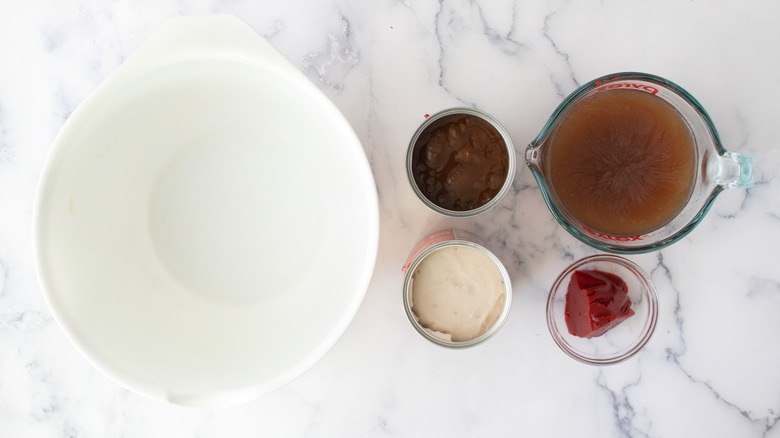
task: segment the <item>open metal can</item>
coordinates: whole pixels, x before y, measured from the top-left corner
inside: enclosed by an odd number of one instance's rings
[[[417,332],[428,340],[440,346],[457,349],[475,346],[494,336],[504,323],[510,311],[512,296],[511,282],[506,268],[496,256],[483,246],[479,238],[463,230],[447,229],[432,234],[421,240],[412,250],[402,270],[406,274],[403,289],[403,303],[408,319]]]
[[[421,201],[433,211],[452,217],[470,217],[483,213],[499,203],[511,188],[515,172],[516,161],[514,148],[509,134],[497,120],[488,114],[472,108],[451,108],[427,117],[412,137],[407,154],[407,173],[412,188]]]

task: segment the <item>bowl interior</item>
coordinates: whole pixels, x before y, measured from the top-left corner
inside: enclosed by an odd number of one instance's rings
[[[638,266],[626,259],[611,255],[598,255],[585,258],[571,265],[560,275],[551,288],[547,305],[547,317],[548,327],[554,340],[563,351],[573,358],[586,363],[602,365],[617,363],[629,358],[641,349],[652,335],[657,319],[657,294],[649,276]],[[575,336],[569,333],[565,319],[565,311],[566,295],[572,274],[575,270],[597,270],[614,274],[622,278],[626,283],[632,308],[635,314],[613,327],[601,336],[588,339]]]
[[[130,387],[155,397],[166,398],[252,386],[274,388],[296,376],[320,357],[343,332],[359,306],[372,273],[378,238],[378,213],[374,182],[359,140],[338,110],[302,76],[284,75],[269,67],[236,60],[203,58],[162,67],[127,81],[108,83],[76,110],[59,135],[41,181],[36,207],[36,252],[43,289],[54,314],[71,338],[95,364]]]

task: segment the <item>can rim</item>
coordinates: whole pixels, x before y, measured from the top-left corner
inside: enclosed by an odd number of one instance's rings
[[[430,246],[418,254],[409,266],[404,278],[403,295],[403,301],[405,312],[409,321],[418,333],[431,342],[440,346],[453,349],[461,349],[473,347],[482,343],[494,336],[505,323],[510,312],[512,301],[512,289],[510,277],[506,268],[496,255],[481,245],[467,240],[456,239],[437,243]],[[451,246],[461,246],[470,247],[479,251],[490,259],[500,272],[504,285],[505,301],[499,317],[493,325],[481,335],[468,341],[448,341],[434,335],[431,330],[424,327],[420,324],[412,309],[412,277],[416,269],[425,258],[437,250]]]
[[[509,191],[512,186],[516,170],[516,155],[511,137],[508,132],[498,120],[489,114],[473,108],[463,107],[455,107],[443,110],[428,117],[417,129],[412,137],[407,150],[406,164],[408,180],[417,197],[430,209],[440,214],[451,217],[472,217],[483,213],[499,203]],[[424,195],[415,182],[413,175],[413,157],[416,143],[423,132],[434,122],[444,117],[461,114],[477,116],[495,128],[504,141],[508,155],[508,168],[506,178],[499,192],[489,201],[483,205],[474,209],[461,211],[446,209],[434,203]]]

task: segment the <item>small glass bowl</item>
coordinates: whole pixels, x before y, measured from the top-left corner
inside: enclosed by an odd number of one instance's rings
[[[556,344],[569,356],[584,363],[594,365],[605,365],[616,364],[629,358],[639,351],[649,340],[655,328],[658,315],[658,302],[657,293],[649,275],[634,263],[622,257],[611,255],[594,255],[582,259],[574,263],[561,273],[553,285],[548,297],[546,313],[548,328]],[[565,319],[565,305],[568,285],[575,270],[597,270],[617,275],[625,281],[634,314],[600,336],[587,339],[570,334]]]

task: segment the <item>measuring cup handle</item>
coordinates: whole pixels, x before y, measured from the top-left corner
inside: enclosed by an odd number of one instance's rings
[[[718,183],[723,189],[735,189],[748,188],[754,186],[753,171],[755,158],[749,155],[731,152],[727,152],[720,156],[719,166]]]

